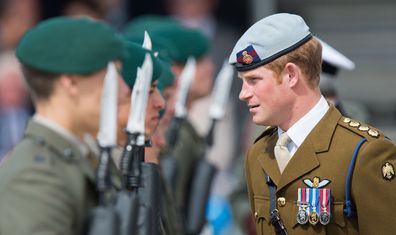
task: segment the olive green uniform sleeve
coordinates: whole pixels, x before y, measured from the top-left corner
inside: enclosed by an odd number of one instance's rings
[[[18,176],[13,178],[1,191],[0,204],[0,234],[9,235],[33,235],[38,234],[43,235],[48,234],[55,235],[53,234],[72,235],[74,220],[71,197],[63,187],[63,183],[58,174],[52,168],[45,164],[38,163],[25,168],[20,171]]]

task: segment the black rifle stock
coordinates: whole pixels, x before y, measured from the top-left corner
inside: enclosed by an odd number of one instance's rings
[[[135,230],[137,235],[155,235],[160,234],[160,213],[159,171],[157,165],[149,163],[144,163],[144,150],[145,146],[138,146],[136,142],[138,135],[136,134],[128,134],[128,143],[124,150],[121,162],[121,166],[123,178],[122,183],[124,188],[130,191],[130,194],[137,198],[138,205],[137,207],[138,213]],[[123,211],[122,207],[119,208]]]
[[[119,235],[119,227],[120,223],[118,214],[113,206],[107,202],[106,193],[111,186],[110,170],[109,166],[111,159],[111,154],[110,156],[111,148],[109,147],[100,147],[100,153],[99,164],[97,170],[97,177],[96,181],[99,194],[99,206],[93,209],[90,215],[89,227],[88,235],[106,235],[110,234]]]
[[[187,235],[198,235],[202,230],[206,222],[205,216],[206,208],[213,179],[216,172],[216,168],[210,163],[205,159],[201,159],[198,163],[197,167],[195,171],[192,184],[192,188],[190,192],[188,203],[186,220],[185,227]]]
[[[190,193],[188,196],[187,207],[187,214],[185,223],[186,235],[198,235],[202,230],[206,222],[205,216],[206,208],[213,179],[216,173],[216,167],[206,160],[205,156],[199,160],[192,177],[192,181]],[[214,132],[217,121],[216,119],[212,119],[211,126],[206,137],[206,150],[210,148],[214,143]]]
[[[178,140],[179,136],[179,131],[182,124],[185,119],[186,118],[177,117],[173,117],[170,122],[169,125],[167,132],[167,138],[169,147],[172,148],[175,146]]]

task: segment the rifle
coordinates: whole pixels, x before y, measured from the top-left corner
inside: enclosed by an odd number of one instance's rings
[[[175,105],[175,115],[170,122],[166,135],[168,146],[171,150],[175,146],[178,140],[180,128],[185,119],[187,115],[186,103],[187,101],[189,89],[194,78],[196,73],[196,62],[194,58],[190,57],[187,61],[186,65],[183,70],[180,76],[180,87],[178,88]],[[178,169],[176,160],[168,155],[162,156],[161,164],[163,176],[166,182],[172,187],[172,191],[175,192],[175,185],[174,183],[178,174]]]
[[[118,235],[119,230],[119,218],[114,207],[110,204],[109,204],[107,195],[111,187],[111,181],[109,165],[111,158],[111,149],[116,146],[117,104],[117,91],[118,87],[117,76],[117,72],[114,63],[109,63],[107,67],[107,72],[105,77],[101,100],[101,110],[99,131],[97,138],[100,151],[99,164],[97,169],[96,182],[97,189],[99,193],[99,206],[93,209],[90,216],[91,220],[88,234],[93,235],[106,235],[111,234]]]
[[[186,234],[191,235],[196,235],[200,233],[205,224],[205,217],[206,207],[208,200],[212,182],[216,172],[216,167],[205,158],[202,158],[198,163],[197,167],[196,167],[192,181],[192,186],[189,197],[187,207],[187,215],[185,227],[186,229]],[[223,118],[225,112],[224,108],[229,95],[233,74],[233,67],[227,63],[229,62],[224,62],[222,68],[217,77],[215,86],[211,96],[212,104],[209,110],[209,115],[212,120],[211,126],[206,137],[206,155],[214,143],[214,132],[217,121]]]
[[[194,58],[190,57],[187,61],[186,65],[182,72],[180,76],[180,87],[178,88],[175,105],[175,114],[171,121],[169,125],[167,136],[168,143],[170,147],[174,147],[177,142],[179,130],[182,123],[185,119],[187,115],[186,103],[187,101],[189,89],[194,78],[196,73],[196,62]]]
[[[139,206],[139,213],[137,223],[136,234],[143,235],[154,235],[160,233],[160,225],[159,186],[158,182],[159,176],[158,167],[154,164],[148,163],[144,163],[144,158],[145,138],[144,127],[145,113],[152,76],[153,64],[150,55],[147,54],[141,68],[138,68],[137,77],[131,98],[131,108],[126,129],[128,140],[123,152],[121,161],[122,181],[123,188],[127,189],[130,194],[138,198]],[[146,33],[146,37],[148,38],[148,34]]]

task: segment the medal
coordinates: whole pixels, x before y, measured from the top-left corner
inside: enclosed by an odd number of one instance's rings
[[[330,221],[331,216],[330,213],[330,189],[320,189],[319,193],[320,209],[320,213],[319,220],[322,225],[327,225]]]
[[[298,211],[297,216],[297,222],[302,225],[307,223],[308,221],[308,212],[307,214],[306,210],[302,210],[302,209]]]
[[[302,225],[307,223],[308,221],[308,214],[307,210],[308,206],[307,199],[307,191],[309,195],[309,190],[306,189],[308,188],[298,188],[298,199],[297,203],[299,207],[297,214],[297,222]]]
[[[319,221],[319,217],[317,211],[317,207],[319,195],[318,194],[318,189],[316,188],[311,188],[309,189],[310,193],[309,198],[310,198],[309,202],[310,208],[309,221],[312,225],[316,225]]]
[[[320,223],[323,225],[327,225],[330,221],[330,215],[329,213],[324,211],[324,212],[321,213],[319,219]]]
[[[317,211],[312,211],[309,216],[309,221],[312,225],[316,225],[317,224],[319,220],[318,215],[316,212]]]

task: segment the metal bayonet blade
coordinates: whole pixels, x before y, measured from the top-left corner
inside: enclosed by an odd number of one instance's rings
[[[180,83],[180,85],[178,88],[175,105],[175,117],[180,118],[185,118],[187,114],[186,105],[188,93],[193,79],[194,79],[196,72],[196,62],[194,58],[190,57],[187,61],[187,62],[181,74],[179,79]]]
[[[213,119],[219,120],[220,119],[224,116],[227,99],[229,98],[229,95],[233,77],[234,71],[232,66],[226,61],[225,61],[216,79],[216,82],[213,90],[211,95],[212,103],[209,110],[209,116]]]
[[[151,51],[152,49],[152,42],[150,37],[147,31],[145,31],[144,34],[144,40],[142,46],[144,48]]]
[[[138,67],[137,78],[132,92],[131,99],[131,107],[127,126],[126,130],[130,133],[136,133],[141,135],[145,135],[144,134],[145,114],[149,92],[152,76],[153,65],[150,54],[146,54],[144,62],[141,69]]]
[[[118,87],[117,72],[114,63],[109,63],[107,67],[107,72],[105,78],[102,92],[101,103],[100,124],[97,139],[100,147],[112,147],[116,145],[117,139],[117,134],[116,136],[117,128],[117,99]]]

